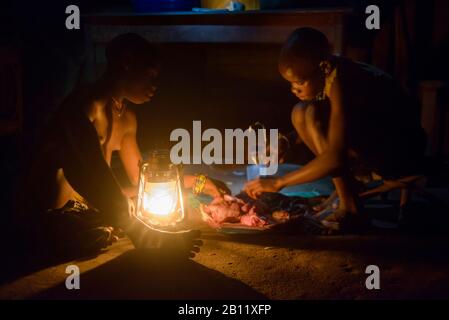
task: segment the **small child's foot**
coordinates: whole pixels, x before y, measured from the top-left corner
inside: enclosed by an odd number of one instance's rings
[[[144,224],[138,220],[135,220],[127,233],[136,248],[151,249],[159,249],[166,253],[173,254],[180,257],[188,257],[193,258],[200,250],[200,246],[202,245],[202,241],[198,239],[202,233],[198,230],[194,230],[171,232],[158,230]]]
[[[353,213],[341,208],[339,208],[330,215],[321,221],[323,225],[330,229],[332,231],[336,231],[344,233],[357,232],[363,229],[367,226],[368,221],[365,216],[359,213]]]
[[[175,233],[163,233],[160,237],[160,248],[164,253],[173,254],[179,256],[183,256],[191,258],[194,258],[196,254],[200,252],[200,247],[203,243],[199,238],[202,233],[198,230],[189,230],[187,231],[182,231]]]
[[[318,212],[319,212],[326,209],[327,208],[333,206],[336,208],[335,205],[338,207],[338,197],[336,192],[334,191],[330,196],[319,204],[312,207],[313,211]]]
[[[340,210],[335,208],[331,206],[330,206],[321,211],[316,214],[315,214],[314,218],[321,222],[322,225],[326,227],[329,234],[340,230],[340,219],[343,219],[342,214],[344,214],[345,213],[338,211]]]
[[[315,211],[315,208],[313,208],[312,215],[314,218],[321,221],[326,219],[331,216],[335,215],[336,211],[340,210],[339,209],[339,198],[336,196],[331,196],[324,202],[326,202],[326,206],[323,205],[323,209],[319,211]]]

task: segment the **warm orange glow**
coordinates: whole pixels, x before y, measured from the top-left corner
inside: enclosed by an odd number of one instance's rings
[[[145,163],[142,166],[139,181],[139,188],[136,214],[139,219],[150,225],[161,227],[172,226],[180,222],[184,219],[184,210],[182,186],[182,182],[177,167],[172,167],[167,170],[152,170],[149,165]]]
[[[166,216],[172,213],[176,210],[178,202],[178,196],[177,185],[176,181],[170,181],[166,182],[158,182],[154,183],[148,182],[146,183],[143,198],[143,210],[147,213],[159,216]]]

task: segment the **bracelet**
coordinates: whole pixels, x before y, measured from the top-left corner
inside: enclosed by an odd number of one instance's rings
[[[197,175],[195,181],[193,189],[193,194],[195,195],[199,195],[204,189],[206,184],[207,178],[205,175],[199,174],[201,175]]]

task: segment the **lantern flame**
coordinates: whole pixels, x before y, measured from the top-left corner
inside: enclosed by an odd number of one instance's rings
[[[145,190],[143,198],[143,208],[145,212],[155,215],[162,216],[166,216],[174,212],[176,209],[178,201],[178,196],[177,185],[176,181],[170,181],[166,182],[147,182],[145,186]]]

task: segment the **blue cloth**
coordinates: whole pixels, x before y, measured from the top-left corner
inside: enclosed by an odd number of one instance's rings
[[[329,195],[334,191],[334,187],[332,181],[330,177],[309,183],[287,187],[281,190],[280,193],[289,196],[298,196],[308,198],[324,195]],[[280,177],[300,169],[302,166],[294,164],[281,164],[278,166],[278,170],[276,174],[269,177]],[[259,167],[255,165],[251,165],[247,167],[247,177],[251,180],[257,178],[259,175]]]
[[[201,173],[222,181],[226,183],[231,190],[233,195],[237,195],[242,191],[244,184],[248,181],[248,177],[251,179],[258,177],[254,172],[258,172],[257,168],[251,165],[247,167],[243,167],[238,169],[226,169],[226,167],[216,167],[205,165],[186,165],[184,169],[184,174],[196,174]],[[330,194],[335,190],[330,177],[310,183],[287,187],[280,191],[280,193],[289,196],[298,196],[308,198]],[[294,164],[280,164],[278,167],[278,172],[273,176],[275,177],[282,176],[301,168],[302,166]]]

